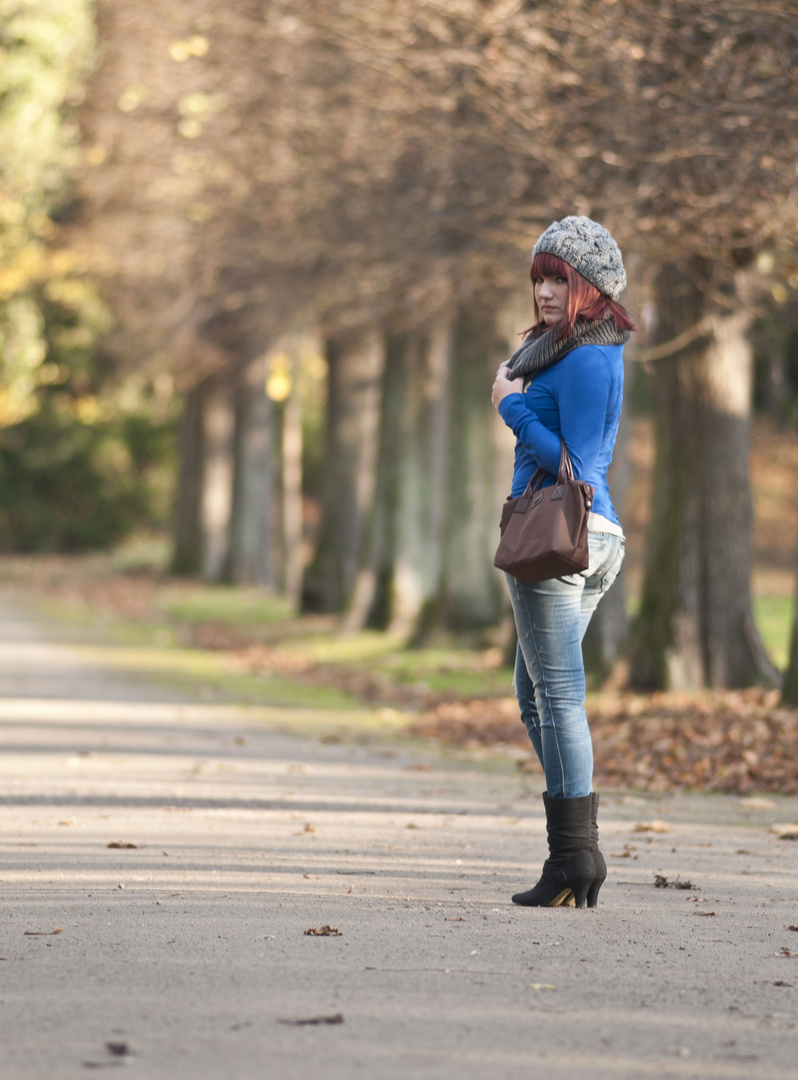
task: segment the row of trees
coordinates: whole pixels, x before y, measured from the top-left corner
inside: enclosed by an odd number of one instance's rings
[[[773,676],[751,620],[748,457],[753,362],[748,333],[759,295],[790,288],[795,262],[796,9],[789,3],[694,2],[526,3],[521,0],[413,0],[407,3],[307,0],[231,1],[222,14],[207,0],[189,0],[174,11],[159,0],[98,4],[99,61],[79,113],[84,146],[69,234],[117,315],[117,330],[107,346],[120,373],[136,371],[163,387],[170,380],[183,403],[175,568],[283,589],[309,607],[345,612],[352,624],[400,627],[412,640],[438,624],[490,625],[501,616],[504,601],[490,558],[512,450],[487,401],[493,373],[531,319],[524,284],[531,241],[551,219],[586,212],[608,224],[627,255],[632,309],[655,314],[637,358],[650,361],[657,444],[654,516],[631,672],[638,685],[741,685]],[[321,514],[311,557],[302,548],[302,462]],[[322,453],[301,453],[302,412],[326,431]],[[599,649],[613,651],[621,616],[608,607]]]

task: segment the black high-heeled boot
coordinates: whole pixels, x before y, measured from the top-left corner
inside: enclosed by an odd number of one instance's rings
[[[587,907],[597,907],[598,893],[607,876],[607,868],[605,859],[598,846],[598,840],[599,836],[597,819],[599,806],[599,793],[593,792],[591,798],[591,842],[590,849],[593,856],[596,872],[595,878],[589,889],[587,896]]]
[[[588,892],[596,877],[596,867],[591,849],[592,809],[592,795],[572,799],[553,798],[544,793],[543,800],[546,813],[549,854],[538,882],[532,889],[513,895],[512,902],[522,906],[560,906],[573,900],[576,907],[584,907]]]

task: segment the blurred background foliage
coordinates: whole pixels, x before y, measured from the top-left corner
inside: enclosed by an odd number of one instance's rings
[[[174,415],[129,386],[122,392],[101,346],[114,325],[111,310],[101,297],[84,251],[65,237],[63,225],[73,212],[74,187],[82,156],[77,111],[85,98],[85,82],[96,60],[95,5],[82,0],[0,0],[0,383],[0,549],[7,551],[70,551],[108,546],[142,525],[169,523],[169,474],[174,462]]]
[[[210,581],[255,585],[285,598],[292,608],[337,614],[349,628],[389,629],[417,643],[437,627],[493,632],[507,625],[507,605],[491,563],[497,509],[507,488],[511,448],[487,401],[492,374],[530,321],[526,281],[529,243],[554,217],[587,212],[609,225],[623,246],[640,333],[630,349],[630,413],[648,425],[621,433],[614,486],[630,535],[630,588],[614,590],[622,609],[597,646],[597,670],[618,659],[632,608],[650,656],[630,663],[646,685],[745,682],[773,677],[750,631],[750,493],[748,462],[752,418],[793,439],[798,416],[798,217],[795,212],[798,12],[789,0],[756,5],[574,0],[568,5],[518,0],[371,0],[234,0],[222,11],[209,0],[0,0],[0,551],[39,552],[106,548],[137,532],[170,530],[174,567]],[[789,492],[777,492],[785,541],[777,554],[783,604],[798,510]],[[707,518],[744,540],[717,558]],[[704,461],[707,489],[666,483]],[[678,528],[658,550],[652,519]],[[641,502],[634,476],[654,477]],[[730,489],[740,495],[731,506],[715,502]]]

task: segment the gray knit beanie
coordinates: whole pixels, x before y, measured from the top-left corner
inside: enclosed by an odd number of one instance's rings
[[[609,232],[596,222],[586,216],[569,216],[551,224],[541,235],[534,246],[532,257],[544,252],[557,256],[578,272],[601,293],[616,301],[627,284],[626,276],[619,247]]]

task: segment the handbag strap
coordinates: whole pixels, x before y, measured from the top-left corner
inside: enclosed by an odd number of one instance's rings
[[[562,437],[560,443],[560,458],[557,477],[555,483],[558,488],[564,486],[568,480],[574,480],[574,470],[568,449]],[[549,475],[545,469],[539,466],[529,481],[522,498],[532,497],[541,485],[546,476]]]
[[[560,440],[561,446],[560,459],[557,480],[557,486],[565,485],[566,480],[574,480],[574,472],[572,463],[568,449],[562,437]]]

